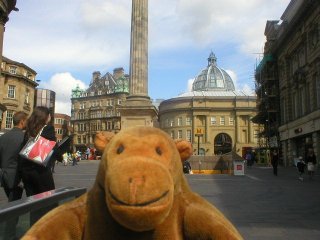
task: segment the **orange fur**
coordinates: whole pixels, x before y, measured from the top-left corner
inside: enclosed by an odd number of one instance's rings
[[[95,139],[95,145],[98,150],[104,151],[94,186],[87,194],[71,202],[54,209],[46,215],[29,230],[23,239],[110,239],[152,239],[156,240],[169,239],[242,239],[239,233],[220,211],[198,195],[191,191],[182,171],[181,161],[187,159],[192,153],[191,143],[181,140],[174,142],[168,135],[159,129],[147,127],[136,127],[122,131],[114,136],[108,133],[98,133]]]

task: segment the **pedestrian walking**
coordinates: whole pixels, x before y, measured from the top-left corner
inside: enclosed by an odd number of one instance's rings
[[[24,136],[25,135],[24,131],[28,115],[23,112],[16,112],[13,117],[13,124],[14,126],[11,130],[0,137],[0,168],[2,172],[1,186],[3,187],[6,194],[9,202],[20,199],[22,195],[22,189],[20,184],[21,180],[20,167],[20,161],[19,152],[23,146]]]
[[[271,159],[271,163],[273,168],[273,173],[276,177],[277,176],[277,172],[278,174],[277,169],[279,160],[278,153],[276,149],[274,149],[272,153]]]
[[[66,151],[63,155],[63,165],[66,166],[67,166],[68,162],[68,160],[69,156],[67,152]]]
[[[247,166],[250,167],[254,164],[253,163],[252,153],[248,150],[245,155],[245,159],[247,162]]]
[[[90,149],[88,146],[85,152],[86,156],[86,160],[89,160],[90,150]]]
[[[55,189],[55,187],[51,169],[52,169],[52,165],[56,159],[52,157],[52,158],[46,167],[40,165],[28,160],[28,159],[23,158],[21,162],[22,164],[22,177],[24,184],[27,196],[30,196],[47,191]],[[28,120],[26,130],[26,134],[25,143],[31,137],[36,137],[40,130],[43,129],[41,136],[52,141],[56,141],[55,133],[53,125],[49,125],[51,118],[49,109],[45,107],[36,107]]]
[[[303,177],[304,171],[306,165],[304,161],[303,160],[302,156],[299,156],[297,164],[297,168],[299,173],[299,180],[303,181]]]
[[[81,154],[78,150],[76,153],[75,151],[72,155],[72,166],[78,165],[77,164],[78,158],[80,158]]]
[[[187,160],[186,159],[183,163],[183,172],[186,174],[193,174],[190,162]]]
[[[19,152],[23,146],[24,136],[25,135],[24,131],[28,115],[20,110],[13,115],[13,123],[14,127],[9,131],[0,137],[0,172],[3,174],[0,174],[0,182],[4,190],[9,202],[21,199],[23,191],[23,187],[21,182],[20,163],[20,159]],[[16,239],[16,226],[18,222],[19,218],[9,218],[6,223],[5,228],[4,239]]]
[[[315,169],[316,161],[316,157],[314,153],[314,150],[311,148],[309,148],[308,151],[307,158],[306,156],[306,161],[308,173],[310,177],[311,180],[313,180]]]
[[[54,179],[52,173],[52,164],[57,160],[62,161],[62,157],[59,150],[55,146],[54,152],[48,163],[46,167],[36,163],[24,158],[21,159],[21,168],[22,178],[27,197],[37,194],[55,189]],[[26,129],[24,144],[26,143],[30,137],[36,137],[42,128],[41,136],[47,139],[52,141],[56,141],[55,132],[54,127],[50,123],[51,119],[51,115],[49,109],[45,107],[40,106],[35,108],[27,122]],[[51,209],[51,207],[38,210],[30,213],[30,223],[32,224],[36,222],[41,216]]]

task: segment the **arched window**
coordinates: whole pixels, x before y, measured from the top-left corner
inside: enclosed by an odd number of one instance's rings
[[[203,148],[199,148],[199,154],[200,156],[204,156],[205,154],[205,149]]]
[[[217,154],[222,154],[227,153],[232,151],[232,140],[230,136],[228,134],[224,133],[220,133],[215,137],[214,144],[214,153]]]

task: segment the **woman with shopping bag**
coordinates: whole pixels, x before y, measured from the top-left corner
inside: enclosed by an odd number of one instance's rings
[[[51,118],[50,112],[48,108],[40,106],[35,108],[33,112],[29,118],[27,124],[25,136],[25,145],[32,139],[38,139],[40,136],[44,141],[48,141],[43,145],[37,142],[36,144],[40,145],[40,149],[42,149],[41,154],[39,154],[38,158],[45,158],[48,154],[42,152],[47,150],[49,144],[51,144],[51,151],[49,148],[50,154],[49,159],[45,165],[40,164],[35,161],[32,161],[26,157],[22,157],[21,164],[22,179],[23,181],[27,196],[29,196],[55,189],[53,177],[51,169],[52,165],[57,160],[62,160],[62,156],[57,152],[55,144],[56,140],[54,127],[50,124]]]
[[[27,122],[25,137],[25,144],[23,148],[20,152],[21,157],[21,171],[22,179],[27,197],[55,189],[54,181],[51,169],[56,160],[62,161],[62,154],[57,146],[54,127],[50,124],[51,120],[51,117],[49,109],[41,106],[35,108]],[[47,212],[57,205],[53,205],[31,212],[30,215],[30,225],[34,223]],[[29,147],[29,150],[24,150]]]

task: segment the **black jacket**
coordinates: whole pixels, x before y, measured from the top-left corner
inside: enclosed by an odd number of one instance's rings
[[[314,164],[316,164],[316,157],[313,153],[313,155],[309,156],[311,155],[307,155],[306,160],[307,165],[309,162],[310,162]]]
[[[20,171],[19,172],[20,164],[20,160],[19,153],[23,145],[24,139],[24,131],[19,128],[15,127],[0,137],[0,167],[3,172],[3,184],[10,189],[16,186],[20,182],[21,178]]]

